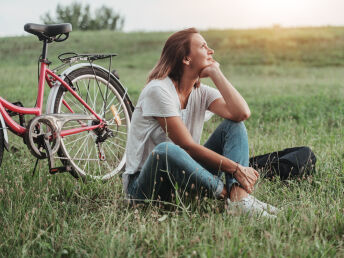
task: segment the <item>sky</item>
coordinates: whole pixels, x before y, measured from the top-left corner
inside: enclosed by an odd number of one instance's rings
[[[78,2],[89,4],[93,10],[103,5],[111,7],[125,17],[124,31],[173,31],[189,27],[195,27],[200,30],[207,29],[221,29],[232,28],[237,29],[246,28],[269,27],[277,24],[283,27],[312,26],[344,26],[344,0],[95,0],[79,0]],[[24,24],[30,22],[41,23],[40,17],[47,12],[54,14],[57,4],[66,5],[72,4],[72,0],[0,0],[0,36],[26,35],[23,29]]]

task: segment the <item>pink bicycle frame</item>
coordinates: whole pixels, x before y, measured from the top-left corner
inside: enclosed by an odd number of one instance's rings
[[[64,87],[92,114],[99,120],[99,124],[91,126],[84,126],[77,128],[66,130],[61,131],[61,137],[86,131],[95,129],[103,126],[103,121],[89,106],[69,85],[53,72],[49,69],[46,60],[41,60],[40,73],[36,106],[32,108],[28,108],[16,106],[11,103],[0,97],[0,112],[9,128],[16,134],[20,136],[25,136],[26,129],[13,120],[6,110],[7,109],[22,115],[28,114],[38,116],[42,114],[43,101],[45,80],[46,80],[50,88],[53,86],[53,81],[58,81]],[[64,99],[63,103],[73,114],[74,112]],[[53,79],[49,78],[50,75]]]

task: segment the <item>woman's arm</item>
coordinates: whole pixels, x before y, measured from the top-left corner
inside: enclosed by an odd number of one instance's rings
[[[234,121],[242,121],[248,119],[251,113],[248,105],[244,99],[240,94],[225,77],[220,69],[219,65],[215,60],[213,64],[203,69],[200,75],[201,78],[208,77],[212,80],[220,92],[223,98],[217,99],[210,104],[209,110],[218,115],[224,118],[230,119]]]
[[[229,159],[201,145],[196,143],[182,121],[180,117],[155,117],[163,129],[168,135],[171,140],[182,148],[195,160],[208,168],[215,170],[220,170],[229,173],[234,174],[235,177],[244,189],[249,193],[251,193],[254,185],[259,175],[257,171],[252,168],[244,167]]]

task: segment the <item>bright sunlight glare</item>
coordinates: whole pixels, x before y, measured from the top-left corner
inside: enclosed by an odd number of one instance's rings
[[[225,10],[229,10],[232,8],[240,11],[233,17],[227,17],[227,20],[235,18],[238,22],[242,22],[240,27],[250,27],[254,24],[257,24],[257,27],[265,26],[269,26],[277,24],[284,26],[289,26],[304,25],[309,26],[316,21],[320,21],[321,18],[326,12],[324,1],[318,0],[309,1],[303,0],[261,0],[257,1],[253,0],[244,0],[240,1],[223,1],[226,6]],[[223,23],[227,23],[223,19]]]

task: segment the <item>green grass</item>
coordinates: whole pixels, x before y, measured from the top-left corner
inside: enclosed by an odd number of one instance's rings
[[[317,173],[308,179],[292,180],[287,182],[259,180],[255,192],[255,197],[284,209],[277,220],[272,222],[235,215],[225,210],[223,202],[214,200],[192,201],[188,209],[161,209],[153,205],[137,209],[128,207],[123,198],[120,177],[115,177],[106,183],[94,182],[83,183],[66,174],[52,176],[48,174],[46,161],[40,161],[36,175],[31,175],[35,160],[20,139],[10,135],[13,153],[5,153],[0,176],[0,256],[8,257],[27,256],[156,256],[170,257],[179,256],[206,256],[291,257],[342,257],[344,253],[344,143],[344,27],[315,28],[208,31],[202,33],[210,46],[215,49],[215,58],[220,61],[223,71],[246,99],[253,114],[247,121],[251,156],[294,146],[309,145],[318,157]],[[58,65],[56,57],[58,53],[71,50],[79,52],[116,52],[121,54],[114,59],[114,67],[118,70],[123,84],[128,88],[131,98],[136,102],[148,73],[159,57],[163,44],[170,33],[118,33],[101,31],[97,32],[73,32],[67,42],[50,44],[49,55],[54,67]],[[0,96],[12,101],[20,100],[27,106],[34,106],[37,82],[36,63],[40,50],[40,45],[35,37],[17,37],[13,38],[0,38]],[[205,125],[202,143],[221,120],[217,116]]]

